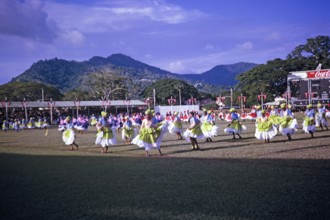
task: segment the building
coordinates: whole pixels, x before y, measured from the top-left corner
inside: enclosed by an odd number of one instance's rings
[[[294,107],[301,107],[311,103],[311,104],[316,105],[317,103],[328,104],[330,103],[330,69],[321,69],[317,70],[310,70],[304,71],[290,72],[287,79],[288,85],[288,89],[285,95],[290,101]]]

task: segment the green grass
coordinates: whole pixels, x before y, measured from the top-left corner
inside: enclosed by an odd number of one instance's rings
[[[330,161],[326,160],[224,159],[161,158],[83,156],[52,156],[7,154],[0,154],[1,219],[330,219]]]

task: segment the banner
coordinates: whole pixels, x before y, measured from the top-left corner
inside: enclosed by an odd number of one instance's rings
[[[325,69],[321,70],[314,70],[304,71],[290,72],[290,74],[288,76],[288,80],[295,80],[312,79],[326,79],[330,78],[330,69]]]
[[[315,92],[306,92],[305,95],[306,99],[310,97],[309,96],[313,97],[314,94],[318,94]]]
[[[266,95],[258,95],[258,100],[261,100],[262,97],[264,101],[266,99]]]
[[[239,102],[242,98],[243,102],[246,102],[246,96],[238,96],[238,100]]]
[[[174,104],[176,104],[176,99],[168,99],[168,103],[169,105]]]
[[[48,102],[48,108],[52,108],[55,107],[55,102],[51,101],[52,102]]]
[[[5,108],[6,107],[6,103],[7,103],[7,107],[10,107],[11,103],[11,102],[9,101],[5,102],[7,101],[2,101],[2,107]]]
[[[22,101],[21,103],[23,108],[24,106],[26,109],[28,102],[26,101]]]
[[[317,79],[330,78],[330,70],[329,70],[323,69],[325,70],[321,70],[317,71],[318,70],[312,71],[307,71],[307,78],[310,79]]]

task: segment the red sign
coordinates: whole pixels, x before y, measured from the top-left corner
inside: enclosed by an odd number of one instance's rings
[[[330,78],[330,71],[328,68],[327,70],[313,71],[308,71],[307,74],[307,78],[313,79],[318,78]]]

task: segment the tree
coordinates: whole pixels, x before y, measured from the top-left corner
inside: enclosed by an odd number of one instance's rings
[[[21,101],[25,98],[28,101],[34,101],[41,100],[42,98],[42,92],[43,90],[45,100],[49,100],[51,98],[54,100],[62,100],[63,96],[63,95],[60,91],[60,90],[54,87],[34,82],[12,82],[0,86],[0,100],[4,100],[6,96],[9,100],[14,101]]]
[[[278,58],[267,62],[266,64],[260,65],[238,76],[237,78],[239,82],[237,86],[239,93],[242,93],[247,96],[247,105],[252,105],[258,102],[257,96],[262,92],[267,95],[267,100],[271,102],[274,97],[282,95],[286,91],[287,85],[287,77],[290,72],[295,71],[316,69],[318,63],[322,63],[322,68],[330,68],[330,38],[326,36],[319,36],[314,38],[307,39],[307,44],[298,46],[288,55],[286,61]],[[293,86],[292,89],[296,89]]]
[[[307,43],[306,44],[297,46],[287,57],[287,59],[292,59],[296,58],[301,63],[299,64],[304,64],[303,70],[304,69],[315,69],[318,64],[321,63],[324,69],[325,68],[330,68],[330,37],[328,36],[318,36],[316,37],[307,39]]]
[[[127,92],[127,90],[126,81],[130,81],[128,79],[115,75],[108,71],[100,71],[98,72],[92,73],[86,76],[84,80],[83,87],[83,89],[90,92],[93,99],[101,100],[106,101],[117,99],[125,99]]]
[[[91,100],[93,99],[91,95],[91,94],[86,91],[84,91],[80,89],[73,89],[75,90],[71,90],[64,94],[64,96],[63,100],[71,101],[74,100],[78,99],[79,100]]]
[[[286,80],[288,73],[286,62],[285,60],[277,59],[272,61],[268,61],[266,65],[260,65],[249,71],[245,73],[238,76],[237,79],[240,81],[237,86],[239,92],[248,97],[247,102],[248,105],[252,105],[258,102],[258,95],[262,93],[266,94],[268,100],[272,99],[276,96],[283,94],[286,89],[287,83],[286,85]]]
[[[185,81],[173,79],[163,79],[155,82],[149,86],[142,92],[142,96],[146,98],[151,97],[153,97],[153,91],[155,88],[156,92],[156,100],[157,104],[159,104],[163,105],[168,104],[167,99],[171,98],[172,97],[177,99],[177,104],[179,104],[179,92],[178,88],[180,88],[181,92],[181,96],[182,102],[183,104],[184,100],[188,100],[192,96],[196,98],[198,95],[198,90],[194,87],[186,83]]]

